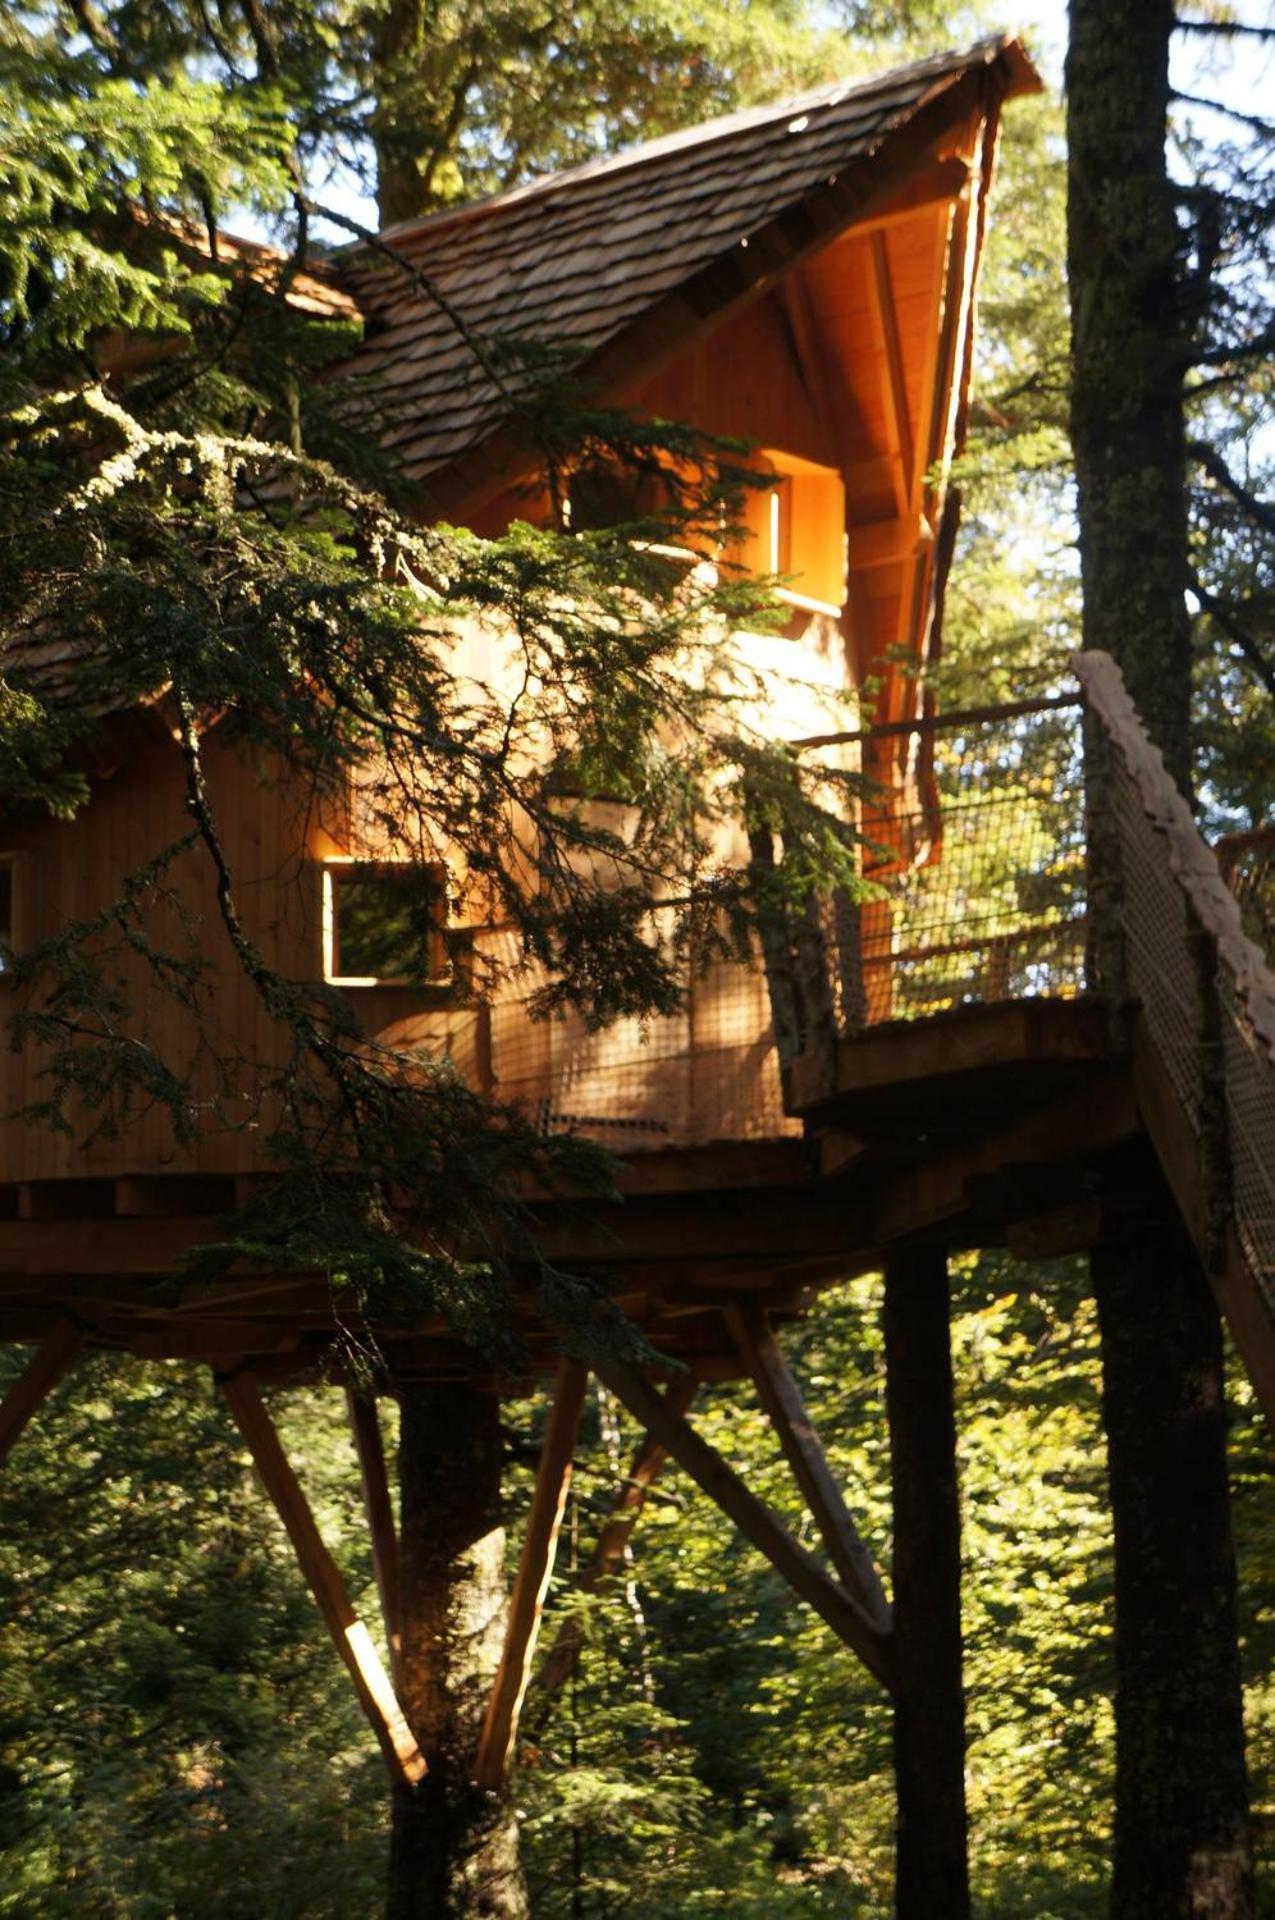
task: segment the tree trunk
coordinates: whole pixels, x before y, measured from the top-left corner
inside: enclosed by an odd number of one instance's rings
[[[1246,1782],[1224,1439],[1220,1331],[1215,1308],[1186,1233],[1166,1209],[1165,1221],[1133,1244],[1096,1250],[1092,1264],[1101,1317],[1106,1418],[1116,1554],[1117,1802],[1112,1912],[1120,1920],[1173,1920],[1187,1915],[1233,1920],[1252,1913]],[[1067,70],[1069,169],[1068,264],[1072,313],[1072,435],[1076,461],[1086,645],[1111,651],[1174,779],[1190,793],[1190,630],[1185,598],[1188,563],[1182,382],[1187,344],[1182,254],[1166,154],[1172,0],[1071,0]]]
[[[946,1255],[929,1249],[892,1254],[885,1269],[884,1329],[894,1515],[893,1608],[896,1667],[894,1742],[898,1802],[896,1912],[899,1920],[966,1920],[970,1910],[965,1793],[965,1734],[962,1672],[960,1526]]]
[[[1193,1246],[1175,1212],[1165,1216],[1128,1244],[1095,1248],[1091,1262],[1102,1332],[1105,1420],[1115,1543],[1117,1782],[1111,1914],[1118,1920],[1247,1920],[1254,1911],[1236,1616],[1236,1574],[1228,1506],[1222,1341],[1219,1318]]]
[[[378,213],[382,228],[417,218],[458,197],[461,186],[457,157],[471,96],[494,52],[477,11],[466,34],[455,33],[432,0],[388,0],[375,15],[371,53],[375,99],[368,126],[376,164]]]
[[[1071,0],[1067,65],[1069,182],[1068,267],[1072,317],[1071,433],[1076,465],[1084,600],[1083,643],[1117,657],[1135,703],[1182,791],[1190,791],[1189,726],[1190,628],[1185,599],[1187,577],[1186,462],[1182,401],[1183,327],[1179,279],[1180,243],[1165,148],[1169,96],[1168,56],[1174,13],[1172,0]]]
[[[488,1693],[499,1661],[507,1609],[501,1493],[502,1453],[499,1398],[466,1385],[407,1385],[401,1390],[399,1588],[402,1704],[427,1760],[429,1775],[415,1788],[395,1788],[387,1920],[527,1920],[529,1911],[511,1799],[476,1789],[471,1776]]]

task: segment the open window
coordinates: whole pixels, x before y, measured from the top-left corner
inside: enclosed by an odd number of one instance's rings
[[[328,860],[323,867],[323,904],[322,921],[324,978],[332,984],[345,987],[416,986],[445,983],[450,978],[446,941],[447,890],[445,869],[437,865],[346,860]]]
[[[841,475],[833,469],[778,450],[762,449],[756,458],[765,483],[747,489],[739,510],[743,536],[728,557],[751,571],[784,575],[788,582],[776,596],[799,609],[838,616],[844,604],[846,587],[845,492]]]

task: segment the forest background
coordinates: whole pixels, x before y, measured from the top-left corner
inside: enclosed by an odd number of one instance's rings
[[[0,1914],[326,1920],[378,1911],[386,1847],[381,1766],[308,1595],[210,1383],[181,1368],[83,1361],[0,1482],[0,1842],[6,1851]],[[887,1709],[827,1632],[806,1616],[689,1483],[670,1471],[643,1515],[626,1580],[589,1604],[589,1641],[571,1684],[525,1753],[520,1779],[525,1857],[538,1916],[883,1915],[889,1911],[893,1810]],[[1112,1767],[1111,1557],[1094,1312],[1080,1262],[1030,1268],[988,1255],[957,1264],[954,1336],[963,1469],[972,1841],[976,1898],[986,1914],[1072,1920],[1104,1912]],[[440,127],[429,193],[439,201],[506,183],[609,145],[1015,23],[974,10],[850,5],[837,20],[790,0],[699,8],[655,0],[631,16],[602,1],[577,11],[567,45],[528,7],[439,12],[423,72],[441,100],[459,47],[478,63],[460,115]],[[1058,100],[1049,94],[1009,113],[982,303],[982,358],[960,555],[948,599],[942,698],[1002,699],[1049,690],[1078,631],[1066,439],[1065,165]],[[1269,690],[1238,640],[1207,608],[1250,586],[1261,556],[1221,528],[1207,476],[1196,494],[1198,708],[1202,805],[1214,829],[1260,823],[1274,797]],[[888,1553],[889,1498],[876,1282],[830,1292],[788,1342],[791,1360],[872,1545]],[[1275,1868],[1275,1523],[1268,1437],[1238,1368],[1232,1367],[1232,1461],[1259,1875]],[[355,1595],[370,1601],[371,1582],[341,1395],[320,1388],[273,1396],[276,1417]],[[588,1419],[552,1607],[563,1613],[635,1436],[600,1388]],[[764,1419],[742,1388],[705,1396],[704,1431],[723,1434],[755,1487],[800,1525]],[[1236,407],[1202,396],[1195,419],[1257,495],[1269,460],[1269,377]],[[1236,129],[1196,115],[1176,153],[1182,171],[1239,167]],[[515,1529],[545,1409],[530,1400],[507,1406]],[[342,29],[341,8],[283,8],[293,46],[324,66]],[[358,128],[328,183],[348,207],[371,128]],[[50,13],[62,37],[94,33],[92,7]],[[133,11],[139,47],[172,16],[163,6]],[[198,32],[164,59],[198,65]]]

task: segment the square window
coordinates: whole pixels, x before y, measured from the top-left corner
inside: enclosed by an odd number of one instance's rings
[[[327,980],[346,985],[404,984],[413,985],[440,981],[448,972],[443,932],[446,915],[446,881],[443,869],[432,865],[350,862],[334,862],[324,867],[324,969]]]

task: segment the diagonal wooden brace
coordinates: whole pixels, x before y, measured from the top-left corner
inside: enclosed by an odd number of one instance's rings
[[[4,1461],[32,1417],[57,1386],[83,1342],[84,1332],[68,1319],[59,1323],[38,1348],[23,1372],[12,1385],[0,1406],[0,1462]]]
[[[795,1538],[762,1501],[757,1498],[719,1454],[680,1416],[669,1408],[657,1390],[635,1367],[619,1361],[595,1362],[595,1370],[627,1408],[667,1449],[670,1455],[714,1501],[802,1599],[808,1603],[886,1688],[893,1686],[893,1652],[891,1638]]]
[[[541,1450],[531,1510],[511,1600],[505,1642],[480,1738],[474,1776],[479,1785],[495,1792],[503,1781],[514,1746],[543,1607],[551,1574],[571,1477],[573,1456],[588,1376],[587,1368],[566,1359],[559,1364],[555,1394]]]
[[[380,1744],[393,1780],[414,1784],[426,1775],[426,1763],[367,1630],[352,1606],[341,1575],[323,1542],[310,1507],[255,1384],[243,1374],[218,1381],[258,1473],[286,1529],[298,1561],[354,1685],[361,1704]]]
[[[649,1432],[643,1435],[601,1531],[590,1563],[578,1580],[579,1595],[592,1595],[622,1566],[628,1544],[651,1487],[669,1458],[667,1448]],[[584,1638],[584,1624],[580,1610],[565,1618],[535,1679],[536,1725],[542,1725],[551,1712],[554,1699],[574,1669]],[[671,1383],[664,1396],[666,1404],[678,1414],[686,1413],[699,1383],[690,1369]]]
[[[359,1468],[364,1507],[370,1531],[373,1565],[380,1601],[392,1676],[398,1686],[401,1643],[398,1573],[398,1539],[388,1482],[383,1441],[374,1392],[347,1388],[347,1402]]]
[[[802,1400],[799,1387],[787,1367],[764,1310],[749,1302],[729,1303],[723,1310],[731,1335],[754,1380],[762,1406],[769,1417],[804,1499],[818,1526],[829,1555],[847,1592],[860,1601],[868,1618],[884,1633],[891,1628],[891,1610],[877,1569],[854,1524]]]

